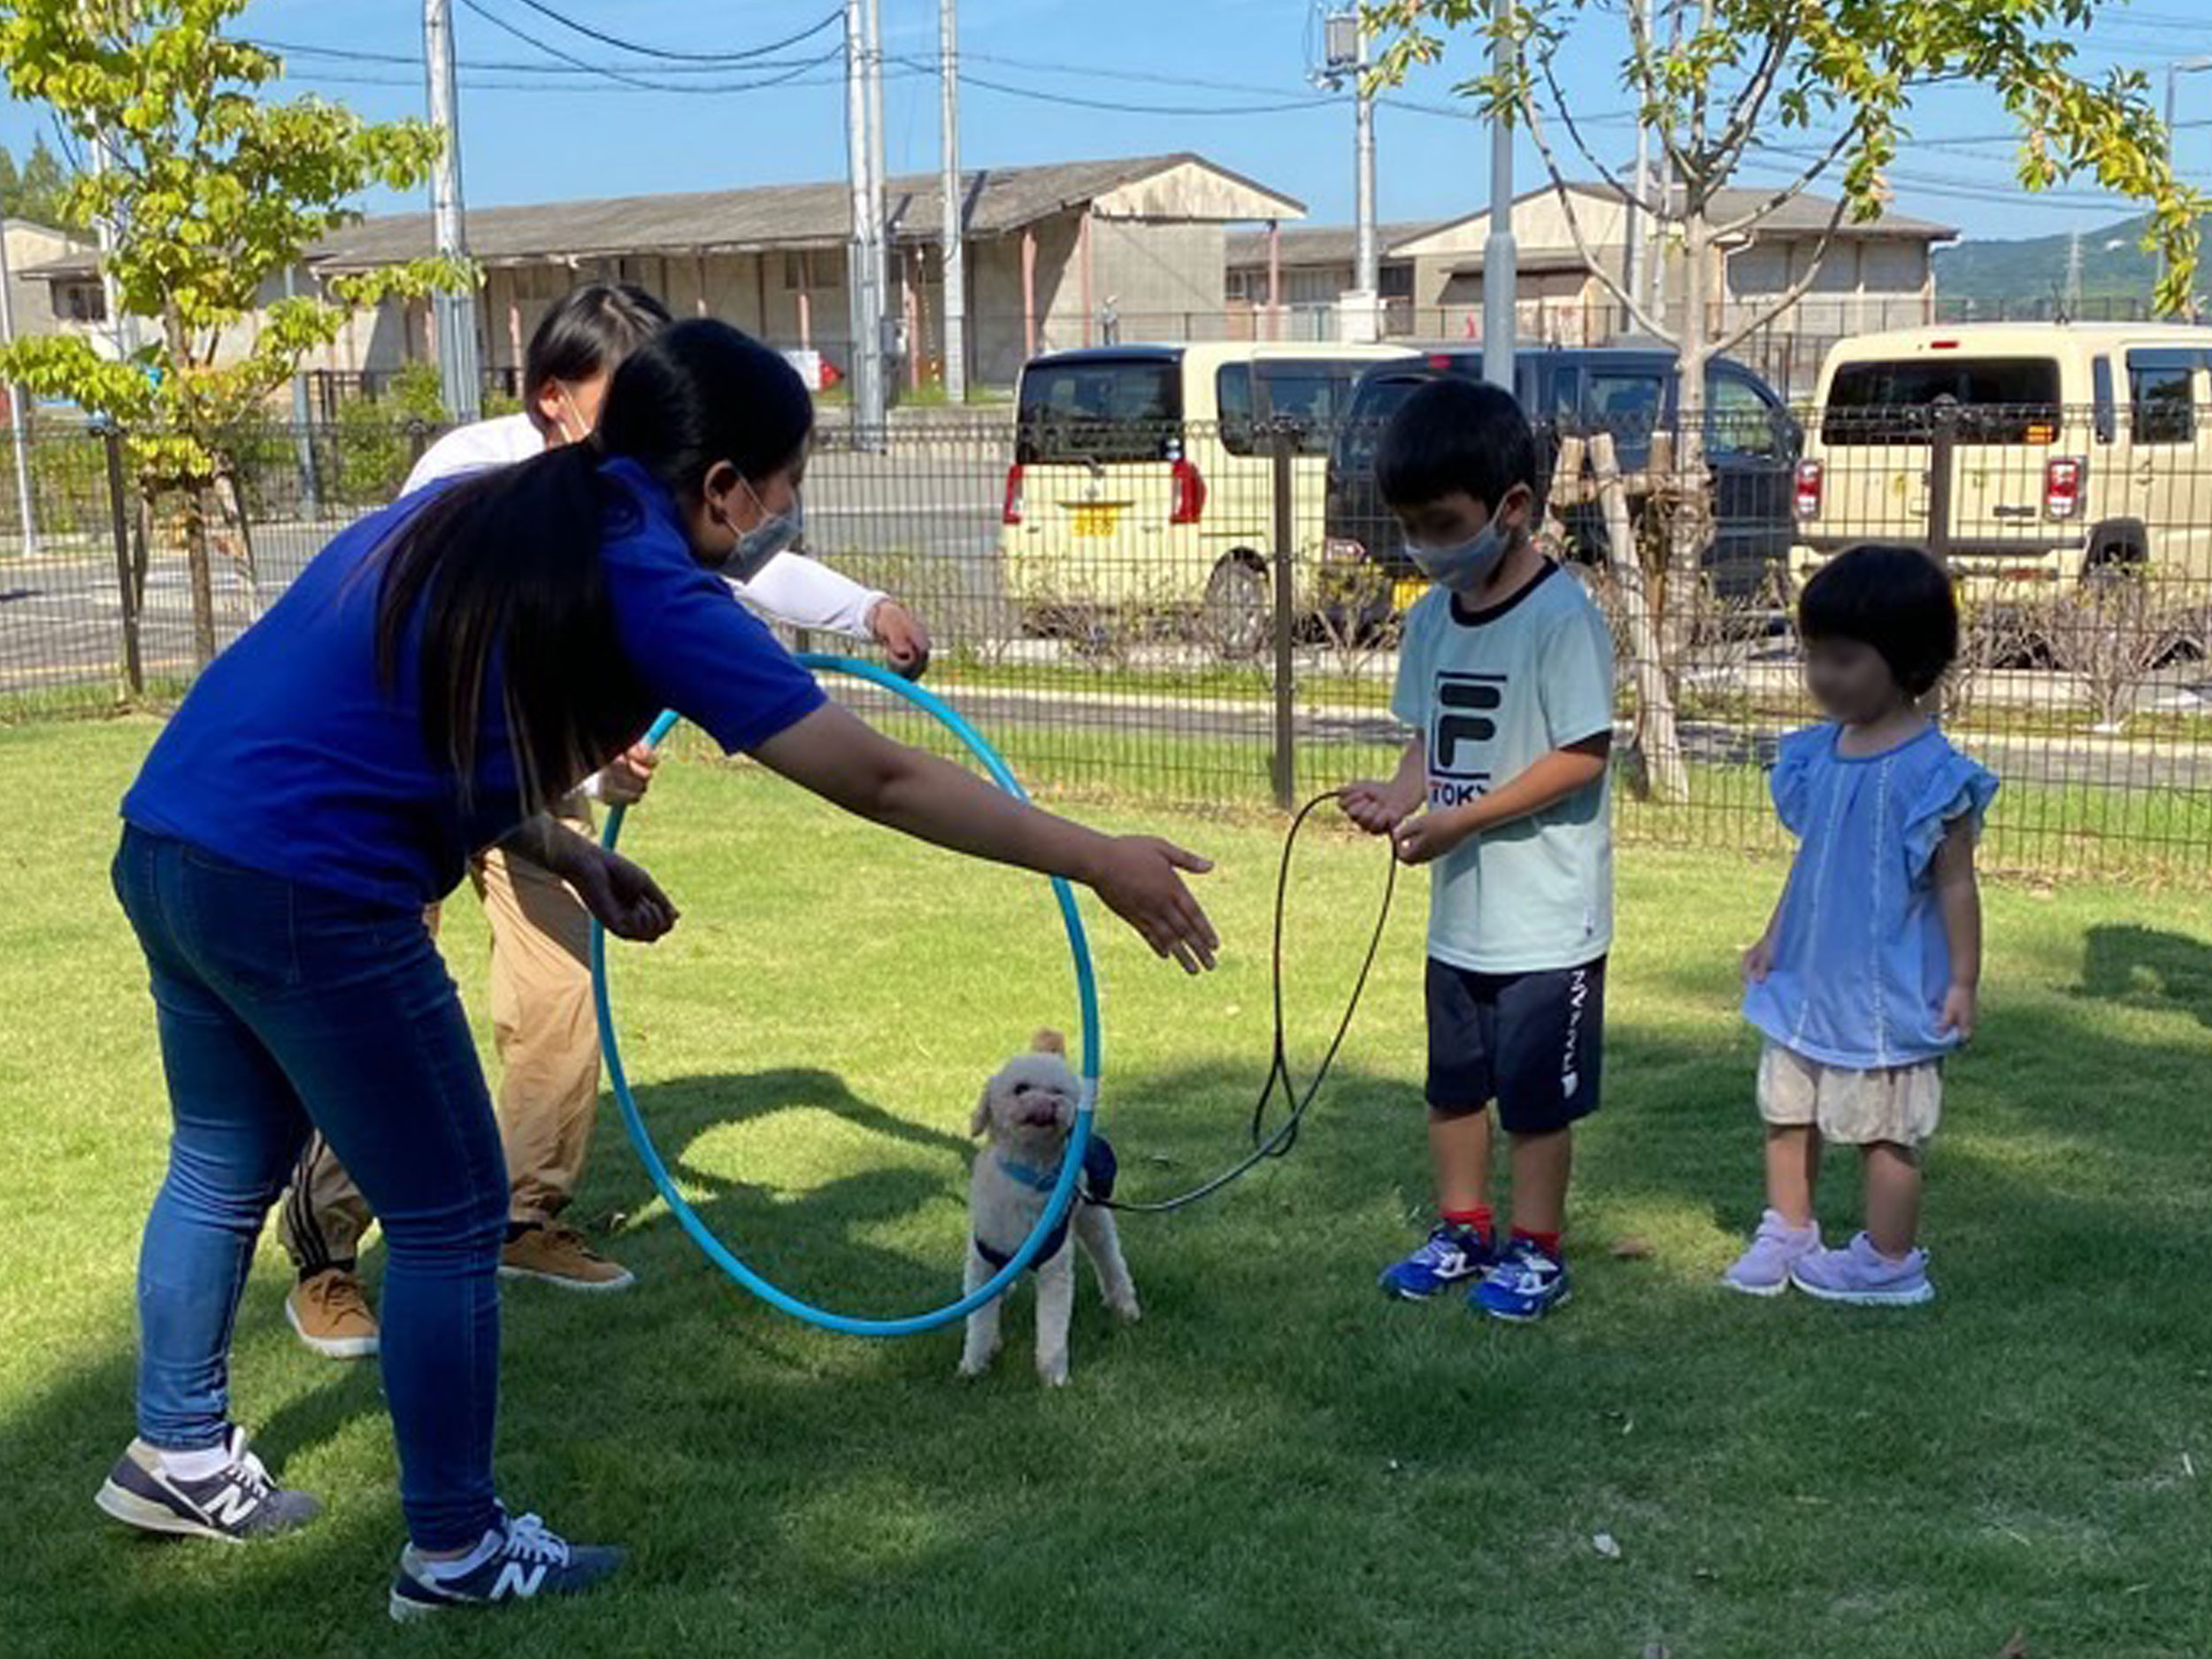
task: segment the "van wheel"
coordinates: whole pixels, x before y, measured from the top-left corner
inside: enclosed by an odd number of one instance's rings
[[[1217,563],[1209,580],[1202,608],[1201,623],[1204,639],[1223,657],[1241,661],[1257,656],[1268,644],[1273,634],[1270,583],[1264,572],[1246,559],[1233,556]]]

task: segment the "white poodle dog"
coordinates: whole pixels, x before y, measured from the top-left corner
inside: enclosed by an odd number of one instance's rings
[[[965,1285],[970,1292],[989,1280],[1033,1229],[1057,1180],[1082,1087],[1066,1061],[1064,1039],[1057,1032],[1039,1032],[1033,1051],[1012,1059],[985,1087],[972,1122],[971,1133],[988,1139],[972,1168]],[[1105,1302],[1122,1320],[1135,1321],[1141,1311],[1111,1211],[1081,1195],[1031,1263],[1037,1276],[1036,1366],[1042,1382],[1055,1387],[1067,1381],[1069,1332],[1074,1296],[1076,1240],[1094,1263]],[[1002,1296],[968,1317],[960,1374],[973,1378],[987,1370],[1001,1344]],[[1110,1198],[1115,1163],[1111,1148],[1094,1133],[1089,1141],[1079,1194]]]

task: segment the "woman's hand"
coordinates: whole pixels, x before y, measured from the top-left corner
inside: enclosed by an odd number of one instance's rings
[[[632,746],[600,772],[598,798],[610,806],[631,807],[641,801],[649,787],[654,770],[658,763],[658,753],[653,746],[641,741]]]
[[[1139,933],[1159,956],[1174,959],[1190,973],[1212,969],[1219,938],[1178,872],[1202,873],[1211,870],[1211,862],[1156,837],[1127,836],[1106,839],[1087,882],[1105,903]]]
[[[887,597],[876,603],[866,619],[871,634],[885,649],[890,666],[903,678],[917,681],[927,668],[933,646],[927,629],[904,605]]]
[[[678,910],[645,870],[618,854],[585,843],[590,856],[574,857],[569,868],[560,872],[590,912],[613,935],[629,941],[649,943],[669,932],[680,918]]]

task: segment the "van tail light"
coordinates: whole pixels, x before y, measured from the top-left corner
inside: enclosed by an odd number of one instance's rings
[[[1822,461],[1801,460],[1796,467],[1794,491],[1794,514],[1799,520],[1809,520],[1818,518],[1822,510],[1824,490],[1824,469]]]
[[[1186,459],[1174,462],[1172,472],[1172,494],[1170,523],[1175,525],[1195,525],[1200,521],[1205,507],[1207,493],[1203,479],[1194,464]]]
[[[1009,468],[1005,481],[1002,520],[1006,526],[1019,526],[1024,520],[1024,466],[1017,462]]]
[[[2086,464],[2081,457],[2053,457],[2046,462],[2044,485],[2044,510],[2047,517],[2055,519],[2068,519],[2078,516],[2082,510]]]

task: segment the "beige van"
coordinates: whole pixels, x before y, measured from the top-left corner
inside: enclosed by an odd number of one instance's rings
[[[1007,592],[1040,626],[1106,612],[1199,622],[1206,637],[1227,655],[1250,655],[1269,638],[1273,605],[1270,572],[1275,537],[1271,419],[1287,416],[1295,421],[1291,551],[1302,583],[1318,567],[1329,447],[1359,374],[1377,363],[1416,355],[1406,348],[1317,343],[1197,343],[1107,347],[1045,354],[1025,366],[1018,393],[1016,455],[1006,481],[1001,545]],[[1313,595],[1299,592],[1293,602],[1310,610]]]
[[[1846,546],[1868,539],[1928,542],[1936,478],[1930,460],[1939,425],[1947,423],[1955,437],[1949,483],[1947,557],[1968,582],[2070,586],[2096,572],[2143,567],[2194,580],[2212,574],[2212,329],[2179,325],[2049,323],[1937,326],[1859,336],[1837,344],[1826,359],[1796,481],[1794,570],[1801,575]]]

